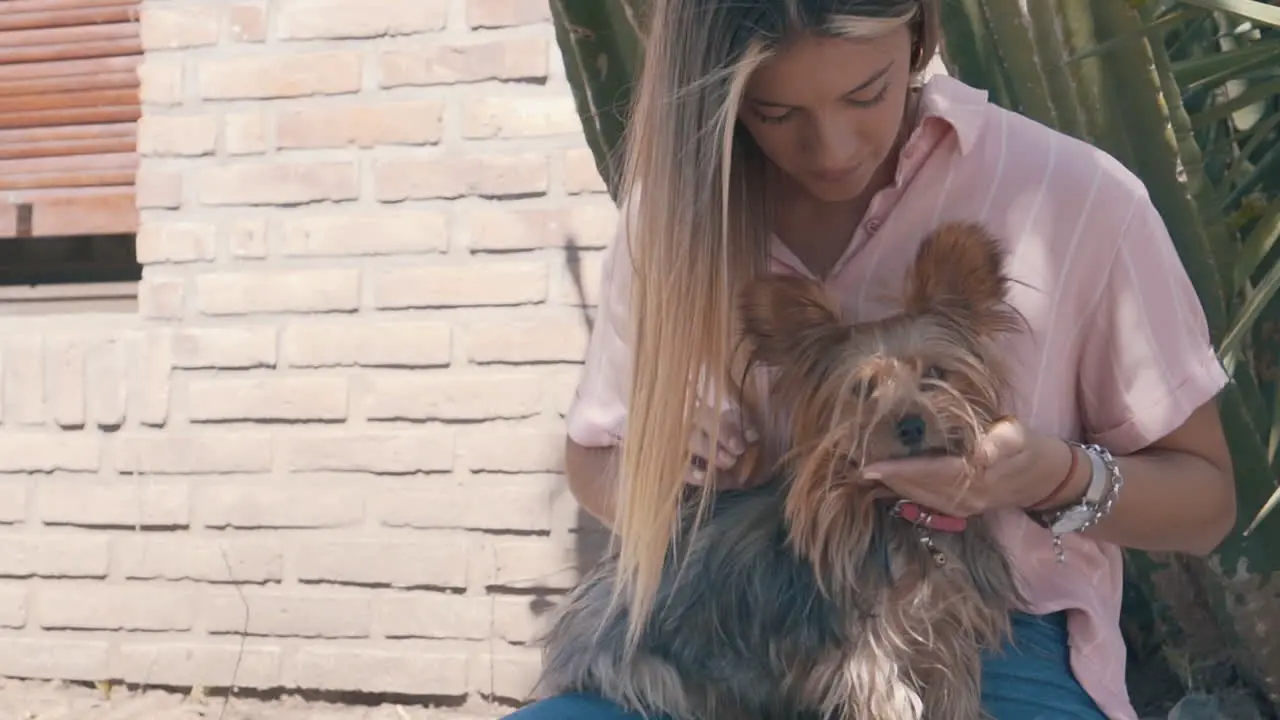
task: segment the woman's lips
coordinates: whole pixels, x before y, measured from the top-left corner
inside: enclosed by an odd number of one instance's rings
[[[848,167],[831,170],[815,171],[812,176],[823,183],[837,183],[846,181],[852,178],[856,173],[858,169],[858,165],[853,165]]]

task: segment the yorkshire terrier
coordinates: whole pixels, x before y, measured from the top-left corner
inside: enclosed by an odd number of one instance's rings
[[[971,461],[979,438],[1000,416],[1007,383],[996,338],[1021,327],[1019,314],[1007,304],[1008,280],[1001,247],[982,226],[951,222],[924,239],[909,271],[903,312],[861,325],[842,322],[839,307],[815,281],[774,275],[754,281],[739,298],[742,334],[752,360],[770,371],[769,395],[789,416],[786,451],[766,468],[769,482],[749,489],[718,491],[702,513],[692,500],[681,510],[682,540],[669,551],[655,603],[634,652],[627,647],[628,608],[624,593],[615,602],[616,555],[605,557],[570,594],[543,639],[544,659],[538,694],[594,693],[647,716],[678,720],[976,720],[984,716],[980,704],[980,653],[997,647],[1009,636],[1009,613],[1023,603],[1012,569],[982,518],[953,519],[890,496],[886,489],[861,479],[859,468],[881,459],[950,454]]]

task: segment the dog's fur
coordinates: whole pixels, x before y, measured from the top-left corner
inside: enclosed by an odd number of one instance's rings
[[[979,225],[947,224],[924,240],[909,272],[903,313],[859,326],[841,323],[839,309],[816,282],[781,275],[758,280],[745,290],[740,303],[744,338],[773,376],[769,396],[790,413],[790,449],[765,486],[717,493],[695,533],[696,502],[682,510],[683,533],[668,555],[653,612],[634,653],[626,652],[627,600],[616,597],[616,556],[605,557],[570,595],[547,635],[539,693],[592,692],[635,710],[682,720],[840,719],[845,720],[973,720],[980,717],[980,650],[997,647],[1009,632],[1009,614],[1021,601],[1011,568],[981,518],[971,518],[963,534],[928,533],[892,513],[886,490],[860,482],[857,468],[876,460],[922,454],[971,455],[979,435],[999,417],[1005,384],[994,338],[1021,326],[1006,300],[1008,285],[1001,248]],[[915,416],[914,434],[902,434],[902,419]]]

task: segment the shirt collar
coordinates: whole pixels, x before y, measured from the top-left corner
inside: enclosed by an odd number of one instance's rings
[[[921,89],[920,121],[921,125],[930,120],[940,121],[956,133],[961,153],[968,153],[976,143],[986,122],[990,106],[987,91],[972,87],[948,75],[938,74],[931,77]]]

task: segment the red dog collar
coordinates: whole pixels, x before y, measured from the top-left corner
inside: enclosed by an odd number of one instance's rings
[[[943,532],[958,533],[963,532],[967,526],[967,519],[929,511],[922,506],[913,502],[903,500],[898,502],[893,506],[892,513],[916,525]]]

